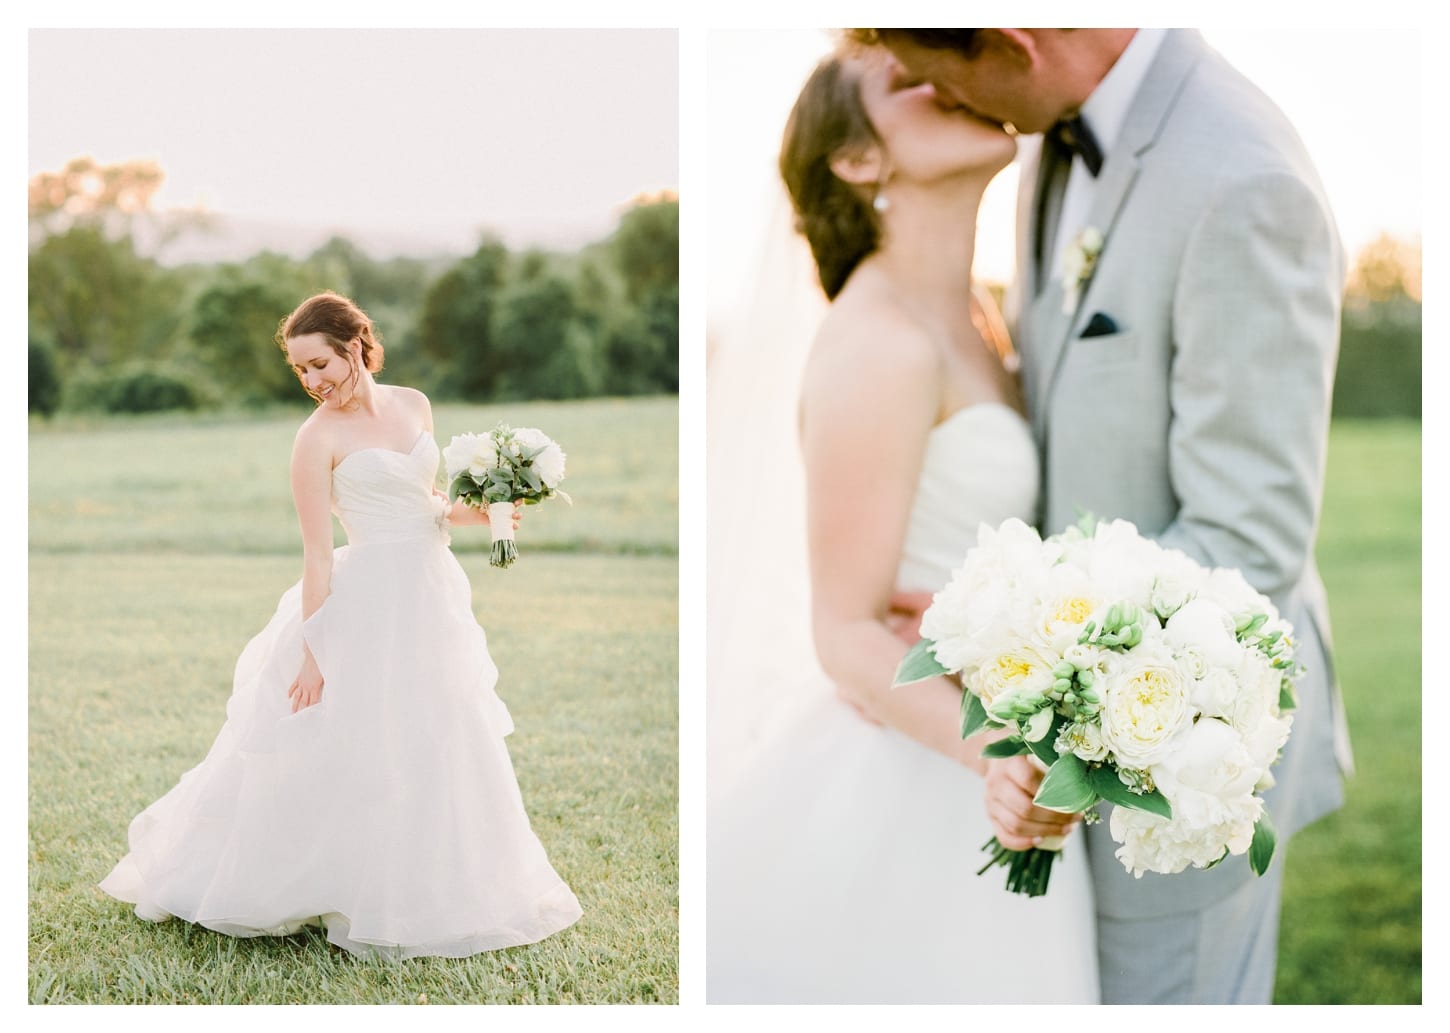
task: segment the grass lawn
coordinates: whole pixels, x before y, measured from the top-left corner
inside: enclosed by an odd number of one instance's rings
[[[676,405],[672,399],[489,408],[439,407],[436,437],[491,427],[499,418],[545,428],[569,450],[573,511],[558,501],[528,510],[520,536],[521,561],[508,572],[488,568],[486,530],[457,530],[454,545],[474,587],[474,607],[501,672],[499,690],[518,726],[507,742],[533,824],[555,867],[579,896],[585,915],[576,926],[538,944],[459,959],[417,959],[399,964],[358,960],[329,946],[321,932],[239,941],[179,922],[144,923],[94,885],[124,853],[126,824],[201,759],[221,724],[236,656],[300,573],[300,551],[285,480],[294,415],[251,421],[161,418],[33,428],[31,437],[29,998],[34,1003],[673,1003],[678,1001],[678,863]]]
[[[1330,599],[1337,663],[1358,771],[1347,783],[1344,809],[1293,837],[1287,851],[1276,1002],[1304,1004],[1421,1003],[1421,820],[1421,442],[1418,422],[1335,422],[1317,557]]]

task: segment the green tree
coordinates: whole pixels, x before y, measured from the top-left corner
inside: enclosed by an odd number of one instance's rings
[[[494,347],[489,397],[504,399],[555,398],[578,398],[598,394],[602,379],[593,338],[580,318],[571,282],[559,272],[548,270],[538,255],[521,262],[521,269],[534,275],[516,275],[500,293],[493,328]]]
[[[212,371],[214,383],[229,397],[247,403],[302,400],[297,381],[274,339],[282,319],[313,289],[311,274],[281,256],[263,254],[245,264],[220,266],[211,282],[197,297],[190,311],[189,332],[195,354]]]
[[[679,203],[672,194],[659,199],[646,201],[635,205],[625,212],[608,245],[624,284],[626,299],[638,303],[649,293],[679,286]]]
[[[54,343],[61,358],[63,374],[78,363],[108,364],[133,356],[159,354],[167,349],[180,321],[179,279],[150,260],[138,255],[128,234],[113,239],[96,223],[80,222],[63,232],[45,237],[30,253],[28,265],[29,320],[32,332]]]
[[[444,272],[427,292],[418,326],[418,348],[438,364],[441,374],[432,386],[444,396],[481,400],[487,398],[498,374],[493,335],[493,321],[497,298],[508,274],[509,253],[501,242],[489,238],[471,255]]]
[[[54,413],[59,404],[61,393],[61,383],[54,351],[49,345],[38,339],[32,334],[29,339],[28,360],[28,411],[48,417]]]
[[[1421,418],[1422,408],[1422,325],[1420,245],[1382,236],[1358,254],[1348,285],[1342,319],[1339,359],[1333,398],[1333,415],[1362,418],[1389,417]]]

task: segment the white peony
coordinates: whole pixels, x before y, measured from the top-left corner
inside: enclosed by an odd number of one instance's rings
[[[1199,596],[1216,602],[1231,614],[1236,616],[1248,613],[1265,613],[1270,622],[1277,622],[1280,615],[1269,599],[1254,589],[1237,569],[1225,568],[1215,568],[1207,573],[1200,586]]]
[[[1234,636],[1234,620],[1231,614],[1216,602],[1200,598],[1187,603],[1169,618],[1164,627],[1164,638],[1176,652],[1194,651],[1208,667],[1235,669],[1243,658],[1244,650]]]
[[[1113,809],[1109,824],[1112,839],[1121,844],[1115,856],[1139,879],[1145,871],[1174,875],[1190,866],[1204,868],[1219,860],[1227,848],[1230,853],[1244,854],[1252,838],[1253,825],[1262,811],[1262,801],[1251,795],[1244,800],[1241,818],[1219,826],[1195,827],[1189,823],[1119,806]]]
[[[1237,733],[1221,721],[1202,718],[1180,739],[1171,755],[1151,769],[1155,784],[1172,806],[1171,820],[1119,807],[1112,813],[1110,828],[1114,839],[1122,845],[1116,855],[1136,877],[1146,870],[1173,875],[1189,866],[1206,867],[1226,853],[1240,855],[1250,848],[1255,823],[1263,813],[1263,800],[1253,795],[1260,773],[1259,765]]]
[[[1193,713],[1190,696],[1190,679],[1165,645],[1146,639],[1140,646],[1125,654],[1110,658],[1098,691],[1102,700],[1101,723],[1104,740],[1120,765],[1131,768],[1148,768],[1169,754],[1178,738],[1192,725]]]
[[[443,452],[445,467],[450,478],[455,477],[466,470],[479,478],[498,463],[497,450],[491,436],[467,433],[455,436]]]
[[[1038,595],[1057,553],[1044,545],[1037,532],[1018,519],[1007,520],[998,530],[982,524],[977,542],[947,585],[935,595],[923,618],[919,634],[934,643],[933,652],[939,662],[949,670],[962,670],[976,666],[999,647],[1002,641],[1022,635],[1030,621],[1029,606]]]
[[[1152,590],[1157,573],[1162,566],[1164,550],[1154,542],[1141,536],[1134,524],[1124,520],[1099,522],[1092,537],[1088,539],[1076,561],[1082,566],[1101,595],[1116,601],[1128,601],[1144,609],[1151,609]]]
[[[533,468],[545,485],[551,489],[557,487],[564,477],[566,455],[556,443],[551,442],[533,461]]]

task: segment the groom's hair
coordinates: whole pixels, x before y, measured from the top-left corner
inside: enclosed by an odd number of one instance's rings
[[[982,31],[977,28],[853,28],[846,31],[847,37],[856,43],[869,46],[885,45],[893,38],[899,38],[928,49],[952,50],[965,57],[973,56],[981,41],[977,34]]]

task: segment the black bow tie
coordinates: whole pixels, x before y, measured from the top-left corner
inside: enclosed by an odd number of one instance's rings
[[[1096,178],[1103,164],[1103,156],[1097,141],[1090,128],[1079,115],[1055,123],[1045,134],[1046,141],[1057,149],[1060,155],[1067,161],[1074,155],[1080,157],[1091,175]]]

